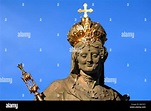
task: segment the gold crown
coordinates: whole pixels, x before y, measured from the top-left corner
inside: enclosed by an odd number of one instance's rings
[[[84,6],[84,10],[79,9],[78,11],[79,13],[84,12],[84,16],[81,20],[81,22],[79,22],[72,26],[72,27],[69,31],[67,35],[68,37],[67,41],[68,40],[70,44],[70,45],[74,47],[77,43],[81,41],[81,42],[86,43],[92,43],[96,41],[98,41],[102,42],[103,45],[107,39],[106,37],[106,33],[104,29],[101,25],[100,23],[96,22],[92,22],[90,18],[88,17],[87,12],[91,12],[94,10],[90,9],[87,9],[87,5],[86,3],[82,6]]]

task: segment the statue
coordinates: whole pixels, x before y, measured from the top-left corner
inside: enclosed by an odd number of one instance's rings
[[[68,33],[68,39],[67,39],[72,47],[73,47],[71,64],[71,68],[69,76],[63,79],[52,82],[43,92],[43,100],[47,101],[52,100],[63,101],[68,100],[83,101],[87,100],[88,101],[106,101],[110,100],[119,101],[129,101],[130,97],[126,95],[122,95],[117,91],[110,87],[104,84],[104,63],[107,58],[108,54],[106,47],[104,45],[107,40],[106,35],[107,35],[104,29],[101,25],[100,23],[91,21],[90,17],[88,17],[87,12],[91,12],[94,10],[90,9],[87,9],[87,5],[86,3],[82,6],[84,6],[84,10],[79,9],[78,11],[79,13],[84,12],[84,16],[82,17],[80,22],[77,23],[72,26]]]

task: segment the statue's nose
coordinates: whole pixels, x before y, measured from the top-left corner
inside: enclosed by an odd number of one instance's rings
[[[92,62],[92,58],[91,54],[88,54],[87,57],[87,62],[91,62],[90,63]]]

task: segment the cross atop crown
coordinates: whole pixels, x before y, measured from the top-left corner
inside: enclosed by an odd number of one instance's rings
[[[87,5],[88,6],[85,2],[83,6],[84,6],[84,9],[83,10],[81,9],[78,10],[79,13],[82,13],[83,11],[84,15],[85,18],[89,16],[88,15],[87,12],[91,12],[89,13],[93,12],[93,9],[89,8],[91,9],[87,9]]]

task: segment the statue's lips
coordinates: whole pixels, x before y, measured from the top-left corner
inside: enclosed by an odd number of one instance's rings
[[[90,64],[87,64],[87,67],[92,67],[94,65]]]

